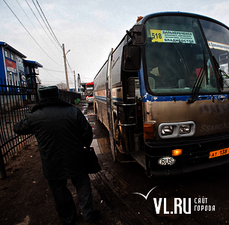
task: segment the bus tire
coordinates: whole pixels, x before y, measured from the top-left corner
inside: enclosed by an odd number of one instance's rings
[[[115,132],[114,137],[114,142],[116,151],[120,152],[120,153],[124,154],[126,153],[125,150],[125,144],[122,131],[122,127],[118,125],[118,120],[116,120],[114,125],[115,129],[114,128]]]
[[[96,117],[99,122],[98,108],[97,104],[96,103],[94,108],[95,108],[94,112],[95,110]]]

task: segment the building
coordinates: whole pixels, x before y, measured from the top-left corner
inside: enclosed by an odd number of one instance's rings
[[[5,42],[0,42],[0,81],[2,82],[6,81],[9,84],[18,84],[29,87],[36,87],[34,86],[38,83],[37,76],[39,74],[37,69],[40,67],[44,67],[36,61],[25,60],[26,56]]]
[[[24,67],[25,75],[24,80],[26,80],[27,86],[31,88],[35,86],[33,85],[40,84],[40,80],[38,76],[36,76],[40,74],[39,73],[38,68],[40,67],[42,68],[43,66],[37,62],[36,61],[26,60],[24,58],[23,62],[24,60]],[[22,81],[22,78],[21,79]]]

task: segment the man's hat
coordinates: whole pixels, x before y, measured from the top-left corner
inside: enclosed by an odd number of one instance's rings
[[[50,98],[57,97],[55,98],[59,97],[59,90],[57,86],[49,86],[47,87],[42,87],[38,88],[38,93],[39,99]]]

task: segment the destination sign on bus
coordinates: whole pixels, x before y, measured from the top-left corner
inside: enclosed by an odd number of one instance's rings
[[[208,41],[208,44],[210,48],[221,50],[225,51],[229,51],[229,45],[224,44],[210,41]]]
[[[196,43],[195,40],[194,36],[192,32],[177,31],[165,30],[158,30],[150,29],[150,33],[152,40],[152,42],[159,42],[176,43],[183,43],[194,44]]]

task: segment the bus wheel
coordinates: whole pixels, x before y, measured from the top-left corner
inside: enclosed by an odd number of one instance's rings
[[[125,154],[125,143],[123,137],[123,128],[120,126],[118,126],[118,120],[116,120],[115,123],[115,132],[114,137],[115,145],[115,149],[118,149],[116,150],[123,154]]]
[[[95,112],[97,120],[99,121],[98,108],[96,103],[95,105]]]

